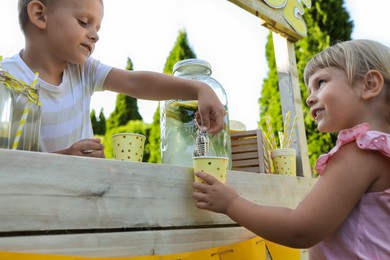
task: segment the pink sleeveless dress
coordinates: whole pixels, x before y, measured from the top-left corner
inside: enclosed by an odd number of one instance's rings
[[[348,218],[344,222],[334,233],[310,249],[310,259],[367,259],[372,260],[376,259],[381,260],[390,259],[390,188],[380,192],[366,193],[352,211]],[[364,123],[353,128],[341,131],[338,136],[336,145],[328,154],[320,156],[316,164],[316,169],[321,176],[329,160],[344,144],[355,141],[360,149],[375,150],[390,158],[390,134],[376,131],[371,131],[368,124]]]

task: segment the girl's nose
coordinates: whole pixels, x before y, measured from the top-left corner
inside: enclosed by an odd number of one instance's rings
[[[310,108],[315,102],[315,100],[313,95],[309,95],[310,96],[306,99],[306,103]]]

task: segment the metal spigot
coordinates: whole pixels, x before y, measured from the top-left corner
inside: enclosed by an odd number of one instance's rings
[[[196,157],[203,156],[207,156],[209,153],[209,139],[208,134],[206,130],[197,130],[197,134],[194,151],[194,156]]]

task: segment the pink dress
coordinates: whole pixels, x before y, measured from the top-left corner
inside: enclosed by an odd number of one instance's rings
[[[379,260],[390,259],[390,188],[380,192],[376,192],[366,193],[361,199],[341,226],[331,235],[310,249],[310,259],[377,259]],[[336,145],[327,155],[321,155],[317,161],[316,169],[321,176],[329,160],[344,144],[355,141],[360,149],[376,150],[380,152],[385,156],[390,157],[390,134],[376,131],[371,131],[368,124],[364,123],[353,128],[341,131],[338,136]]]

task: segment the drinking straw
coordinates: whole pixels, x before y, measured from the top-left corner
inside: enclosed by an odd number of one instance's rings
[[[297,115],[295,115],[292,126],[289,132],[288,136],[288,140],[286,146],[286,147],[290,147],[292,142],[292,141],[295,131],[297,119],[298,118]]]
[[[26,103],[26,105],[23,111],[22,117],[21,117],[17,131],[15,137],[12,147],[12,149],[17,149],[17,148],[19,144],[20,138],[23,132],[24,126],[30,110],[30,107],[28,107],[28,103]]]
[[[284,124],[283,135],[283,139],[280,139],[280,144],[281,142],[281,148],[287,148],[288,136],[290,121],[290,112],[289,110],[286,114]],[[279,137],[280,138],[280,135]]]
[[[280,145],[280,147],[281,149],[285,147],[285,136],[283,132],[279,131],[278,130],[278,134]]]
[[[270,118],[268,115],[266,118],[267,132],[269,140],[270,140],[272,149],[276,149],[277,147],[275,138],[274,134],[270,120]]]
[[[271,154],[272,146],[266,134],[265,134],[266,132],[264,131],[262,126],[260,126],[262,132],[263,148],[263,152],[264,164],[266,172],[268,173],[272,172],[272,161]]]
[[[26,101],[26,104],[22,114],[22,116],[19,122],[18,128],[16,133],[14,141],[12,147],[12,149],[17,149],[17,148],[19,144],[20,138],[23,133],[24,128],[28,115],[30,111],[30,107],[29,106],[28,101]],[[31,85],[32,88],[34,88],[37,82],[39,74],[35,72],[35,76],[33,81]]]

